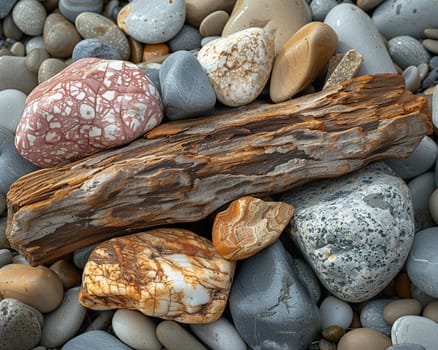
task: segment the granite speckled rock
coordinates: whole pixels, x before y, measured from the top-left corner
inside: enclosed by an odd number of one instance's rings
[[[212,85],[215,90],[218,101],[228,106],[234,107],[247,104],[255,100],[262,91],[268,80],[270,75],[274,57],[274,43],[271,35],[262,29],[258,28],[250,28],[241,31],[210,42],[201,48],[197,56]]]
[[[134,0],[122,8],[117,17],[117,24],[127,34],[142,43],[163,43],[171,39],[180,31],[184,24],[186,16],[186,8],[184,0],[161,1],[162,0]]]
[[[83,280],[79,298],[81,303],[88,308],[101,310],[123,308],[138,310],[146,315],[174,320],[184,323],[207,323],[218,319],[225,309],[234,273],[235,263],[224,259],[216,251],[210,241],[187,230],[172,228],[162,228],[112,239],[97,246],[90,256],[83,272]]]
[[[415,231],[413,210],[408,187],[401,179],[395,176],[388,166],[382,163],[376,163],[361,170],[339,178],[319,181],[284,193],[279,199],[295,206],[295,214],[287,230],[325,287],[333,294],[341,299],[352,302],[359,302],[369,299],[379,293],[396,275],[404,264],[412,244]]]
[[[388,41],[388,49],[391,56],[395,63],[403,69],[413,65],[415,66],[419,65],[423,63],[427,63],[431,60],[431,55],[425,49],[420,41],[410,36],[405,35],[399,36],[393,38]]]
[[[318,308],[311,299],[306,289],[300,282],[293,268],[294,260],[290,254],[286,251],[281,242],[277,240],[274,244],[242,262],[234,281],[229,301],[229,305],[234,324],[239,333],[248,345],[254,350],[271,349],[305,350],[318,335],[321,328],[321,322]]]
[[[25,110],[16,131],[15,144],[21,155],[33,163],[43,167],[53,166],[66,161],[83,157],[101,150],[128,143],[160,123],[163,117],[161,99],[157,90],[140,68],[129,62],[94,58],[87,58],[75,62],[51,79],[39,85],[27,98]]]

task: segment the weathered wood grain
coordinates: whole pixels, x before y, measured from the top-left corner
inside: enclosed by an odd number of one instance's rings
[[[277,104],[261,104],[236,109],[219,115],[163,124],[147,133],[145,137],[123,147],[99,153],[63,166],[35,171],[19,179],[12,185],[8,194],[8,220],[7,235],[10,243],[34,265],[43,264],[89,244],[154,226],[173,223],[197,221],[205,217],[221,206],[242,196],[277,193],[314,179],[332,177],[353,171],[373,161],[388,158],[406,157],[412,152],[423,136],[432,132],[430,112],[424,98],[416,96],[405,90],[403,79],[397,75],[363,76],[338,84],[320,92]]]

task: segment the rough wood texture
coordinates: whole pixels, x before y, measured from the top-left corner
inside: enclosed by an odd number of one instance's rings
[[[264,104],[235,109],[228,113],[197,119],[167,123],[152,130],[142,138],[124,147],[96,154],[64,166],[36,171],[21,178],[12,185],[8,194],[8,220],[7,235],[12,245],[34,265],[46,263],[83,246],[157,225],[200,220],[221,206],[244,195],[277,193],[314,179],[332,177],[356,170],[370,162],[386,158],[406,157],[412,152],[423,136],[432,132],[430,112],[425,99],[414,95],[404,89],[404,80],[398,75],[375,75],[356,78],[331,87],[320,92],[277,104]]]

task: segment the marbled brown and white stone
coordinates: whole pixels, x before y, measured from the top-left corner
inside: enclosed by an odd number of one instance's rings
[[[222,35],[225,36],[248,28],[255,27],[263,28],[274,36],[275,51],[276,55],[283,46],[296,31],[311,20],[311,11],[305,0],[290,1],[278,0],[265,1],[261,0],[237,0],[230,17],[223,30]]]
[[[184,323],[205,323],[214,321],[221,316],[226,305],[234,273],[235,263],[224,259],[217,252],[209,240],[183,229],[162,228],[112,239],[97,246],[90,256],[84,270],[80,297],[80,302],[86,307],[97,310],[122,308],[138,310],[146,315],[173,320]]]
[[[271,71],[274,55],[274,44],[271,34],[260,28],[249,28],[210,42],[200,49],[197,57],[208,77],[216,93],[217,99],[222,103],[228,106],[234,107],[247,104],[255,100],[261,92],[268,81]]]
[[[213,227],[212,238],[213,244],[218,252],[227,259],[232,260],[238,260],[248,258],[273,243],[280,235],[293,216],[294,207],[286,203],[278,202],[267,202],[257,198],[251,197],[242,197],[230,203],[227,209],[217,214],[214,221]]]
[[[279,51],[275,60],[272,71],[270,87],[270,96],[273,102],[278,103],[290,98],[310,85],[322,70],[334,53],[338,44],[338,39],[336,34],[330,26],[321,22],[311,22],[298,30],[283,46]]]
[[[86,58],[75,62],[51,79],[41,84],[28,96],[25,109],[16,133],[15,144],[21,155],[33,163],[43,167],[53,166],[57,164],[129,142],[160,123],[163,117],[161,99],[158,91],[140,68],[129,62],[123,61]]]
[[[413,209],[409,189],[403,180],[395,175],[385,163],[375,163],[361,170],[339,178],[319,181],[284,193],[279,199],[295,206],[295,213],[287,230],[324,286],[333,294],[339,298],[351,302],[360,302],[371,298],[381,292],[400,270],[404,264],[414,240],[415,228]]]

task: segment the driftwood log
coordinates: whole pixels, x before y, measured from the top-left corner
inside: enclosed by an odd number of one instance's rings
[[[32,265],[44,264],[87,245],[149,227],[166,224],[199,221],[226,203],[245,195],[271,194],[281,192],[314,179],[333,177],[353,171],[373,161],[382,159],[408,157],[424,135],[432,133],[430,112],[424,98],[416,96],[405,90],[403,79],[397,75],[375,75],[356,78],[319,92],[277,104],[260,104],[237,109],[218,115],[162,124],[127,146],[102,152],[63,166],[39,170],[22,177],[12,185],[7,196],[8,206],[7,236],[12,246],[25,256]]]

